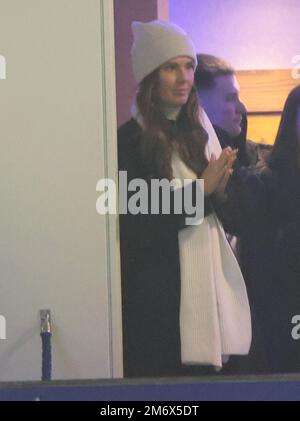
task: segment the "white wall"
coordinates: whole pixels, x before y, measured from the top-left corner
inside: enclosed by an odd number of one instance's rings
[[[173,0],[169,0],[169,19],[185,28],[195,42],[198,52],[213,54],[227,59],[238,70],[247,69],[269,69],[290,68],[292,57],[300,53],[300,32],[299,28],[300,14],[300,0],[294,0]]]
[[[39,380],[41,375],[41,342],[39,334],[39,309],[51,308],[53,323],[53,378],[105,378],[113,375],[112,347],[118,335],[113,331],[110,311],[112,288],[110,284],[112,273],[109,268],[108,242],[111,229],[106,218],[97,214],[95,207],[97,196],[96,181],[105,175],[105,141],[101,71],[103,67],[103,38],[100,0],[0,0],[0,53],[7,59],[6,80],[0,80],[0,189],[1,195],[0,218],[0,313],[6,317],[7,340],[0,340],[0,380]],[[120,361],[120,355],[114,355],[115,361]],[[115,163],[113,155],[110,165]],[[108,110],[112,119],[112,110]]]

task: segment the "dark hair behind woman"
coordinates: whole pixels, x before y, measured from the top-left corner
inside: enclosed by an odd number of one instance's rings
[[[268,161],[269,168],[278,172],[294,171],[299,169],[299,144],[297,130],[297,113],[300,108],[300,86],[296,86],[290,93],[285,103],[278,132],[273,149]]]
[[[253,315],[253,335],[252,348],[249,356],[251,368],[259,372],[267,372],[280,373],[296,371],[300,372],[300,361],[299,344],[292,336],[293,325],[292,320],[294,315],[299,314],[300,292],[299,278],[300,274],[300,123],[300,85],[291,91],[286,100],[274,146],[268,160],[268,168],[257,174],[251,175],[245,183],[244,190],[249,194],[244,209],[250,213],[245,224],[245,239],[243,246],[241,259],[243,271],[247,279],[247,284]]]

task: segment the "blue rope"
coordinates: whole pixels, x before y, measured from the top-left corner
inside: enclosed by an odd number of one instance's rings
[[[42,381],[50,381],[51,379],[52,362],[51,347],[51,333],[47,332],[43,332],[39,335],[41,335],[42,343]]]

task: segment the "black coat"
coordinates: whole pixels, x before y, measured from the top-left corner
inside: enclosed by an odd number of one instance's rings
[[[296,371],[300,371],[300,342],[293,339],[291,333],[293,326],[291,322],[293,316],[300,313],[300,172],[287,171],[279,175],[274,171],[266,169],[259,174],[252,174],[244,169],[237,169],[235,174],[229,186],[229,202],[219,210],[219,215],[225,226],[226,230],[240,236],[242,245],[240,258],[241,268],[246,282],[252,318],[253,337],[250,353],[244,364],[239,366],[239,372],[261,373]]]
[[[184,215],[176,215],[171,213],[171,215],[129,215],[120,215],[121,267],[122,285],[123,342],[124,364],[124,376],[160,376],[197,375],[211,370],[199,367],[188,368],[181,365],[179,319],[180,297],[180,272],[178,238],[178,230],[184,227]],[[139,149],[139,142],[141,134],[141,127],[132,119],[121,127],[118,131],[118,150],[119,170],[127,171],[128,183],[135,178],[150,180]],[[210,212],[210,204],[206,201],[206,214]]]
[[[214,124],[214,128],[222,148],[223,149],[229,145],[232,149],[238,148],[238,150],[236,166],[243,167],[248,167],[260,169],[265,166],[265,162],[272,149],[272,146],[267,144],[257,143],[247,139],[247,133],[248,123],[247,116],[245,113],[242,117],[241,131],[240,135],[234,138],[231,138],[226,131],[215,125]]]
[[[291,322],[294,315],[300,314],[300,171],[291,171],[288,167],[285,172],[278,173],[274,171],[266,170],[260,175],[260,180],[264,186],[257,198],[262,204],[260,208],[262,222],[269,234],[264,245],[267,251],[256,263],[264,267],[265,275],[260,272],[257,285],[251,285],[255,297],[257,302],[256,309],[258,321],[261,325],[261,336],[268,340],[266,347],[270,356],[271,371],[278,372],[300,371],[300,341],[294,340],[291,334],[293,326]],[[250,270],[245,260],[245,268]]]

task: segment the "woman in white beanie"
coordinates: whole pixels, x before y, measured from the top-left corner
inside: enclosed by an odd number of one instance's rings
[[[185,226],[186,214],[151,214],[151,193],[149,193],[149,213],[128,214],[120,215],[124,362],[124,376],[135,376],[196,375],[220,369],[230,354],[248,354],[251,340],[251,325],[249,308],[245,286],[240,270],[213,209],[215,199],[224,189],[231,173],[235,154],[230,148],[222,151],[206,116],[202,115],[206,130],[201,126],[196,92],[193,85],[195,68],[197,61],[193,43],[182,29],[175,24],[159,21],[146,23],[134,22],[132,26],[134,38],[132,49],[132,59],[134,75],[139,86],[131,120],[118,130],[119,171],[127,171],[128,184],[133,179],[141,179],[149,183],[154,179],[192,179],[194,187],[200,178],[204,179],[205,207],[205,217],[201,225]]]

